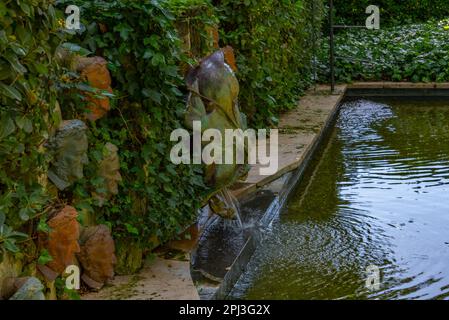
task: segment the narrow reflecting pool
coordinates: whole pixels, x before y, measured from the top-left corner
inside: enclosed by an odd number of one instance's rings
[[[335,127],[284,210],[274,223],[249,264],[249,269],[241,278],[231,294],[231,298],[246,299],[449,299],[449,102],[391,100],[355,100],[344,103]],[[366,272],[372,264],[380,269],[380,286],[376,288],[374,274]]]

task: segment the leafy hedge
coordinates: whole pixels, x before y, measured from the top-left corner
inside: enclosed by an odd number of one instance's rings
[[[219,22],[215,12],[215,9],[212,5],[209,0],[163,0],[163,6],[175,16],[175,26],[182,41],[182,50],[192,59],[191,64],[193,65],[200,60],[211,53],[214,47],[218,47],[215,37],[218,33],[218,28]]]
[[[119,267],[123,273],[139,267],[143,247],[150,248],[155,242],[170,239],[194,221],[205,187],[203,183],[201,166],[173,166],[168,158],[172,144],[169,139],[172,130],[180,127],[185,103],[184,80],[179,68],[180,64],[191,62],[181,49],[173,15],[158,1],[59,1],[58,10],[52,6],[53,1],[24,0],[0,3],[0,175],[0,251],[18,251],[18,241],[25,237],[17,229],[32,235],[40,227],[45,228],[45,215],[55,202],[62,201],[76,206],[83,223],[94,220],[110,225],[118,242]],[[57,109],[59,101],[64,119],[79,118],[85,107],[75,89],[79,83],[77,76],[60,66],[54,60],[56,49],[66,41],[80,44],[64,44],[81,55],[88,53],[105,57],[112,75],[114,92],[113,106],[107,117],[89,125],[89,163],[84,169],[85,177],[68,190],[56,195],[45,187],[49,158],[43,144],[59,124]],[[101,186],[97,171],[106,141],[118,145],[123,181],[120,186],[120,193],[101,207],[92,196]],[[76,4],[82,8],[83,31],[70,36],[63,30],[65,5]],[[125,256],[133,250],[135,256],[124,260],[136,259],[134,266],[120,260],[122,252]],[[135,246],[130,251],[130,242]]]
[[[265,1],[249,0],[242,1],[228,0],[215,0],[213,2],[217,9],[220,19],[221,42],[225,45],[231,45],[236,51],[239,81],[241,86],[240,101],[240,106],[252,122],[258,124],[276,124],[279,112],[295,105],[299,96],[312,80],[312,62],[314,37],[318,39],[324,10],[323,1],[319,0],[269,0]]]
[[[370,0],[334,0],[334,4],[336,11],[337,22],[344,23],[350,25],[364,25],[366,17],[365,10],[368,6],[374,4],[379,6],[381,10],[381,26],[399,26],[405,24],[425,22],[431,19],[441,19],[449,17],[449,4],[447,0],[378,0],[374,1]]]
[[[17,1],[0,2],[0,259],[3,250],[18,252],[16,240],[24,238],[14,230],[24,229],[26,223],[30,225],[31,220],[42,214],[51,199],[38,180],[45,175],[48,164],[48,159],[42,145],[58,122],[55,111],[56,106],[57,92],[55,84],[58,79],[59,70],[52,57],[56,47],[62,43],[64,37],[58,30],[59,26],[55,10],[50,1],[21,0]]]
[[[431,22],[426,24],[387,28],[376,31],[359,30],[342,33],[336,36],[336,76],[338,81],[345,82],[356,80],[378,80],[424,82],[436,81],[440,82],[449,81],[449,20],[438,23]],[[326,43],[320,55],[321,66],[319,75],[323,81],[327,81],[329,77],[328,55],[329,47]]]
[[[92,125],[89,138],[90,159],[98,160],[101,155],[101,149],[106,141],[118,145],[123,178],[119,195],[101,208],[96,207],[89,191],[95,188],[95,174],[90,175],[91,181],[80,181],[75,189],[78,209],[90,211],[112,225],[115,237],[136,238],[143,247],[156,237],[161,242],[173,237],[194,220],[204,188],[201,168],[193,166],[174,166],[168,157],[173,143],[169,141],[171,131],[182,126],[180,119],[185,108],[184,93],[179,90],[183,88],[183,78],[179,71],[179,65],[187,59],[181,51],[181,44],[174,25],[174,17],[158,1],[89,1],[71,0],[66,3],[79,5],[82,13],[82,23],[88,27],[83,33],[74,36],[71,41],[77,42],[83,47],[107,59],[112,76],[115,99],[113,108],[105,118]],[[93,167],[86,169],[94,172],[96,161],[91,161]]]

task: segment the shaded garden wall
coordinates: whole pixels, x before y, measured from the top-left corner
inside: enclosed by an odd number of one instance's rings
[[[0,4],[0,30],[0,226],[0,250],[21,263],[17,274],[34,275],[37,261],[44,264],[52,258],[35,243],[39,233],[49,233],[48,218],[55,209],[67,204],[76,208],[81,226],[104,224],[110,228],[116,243],[118,263],[116,268],[119,273],[135,272],[140,266],[143,258],[155,245],[173,238],[195,220],[197,210],[207,189],[203,182],[203,172],[201,166],[174,166],[168,158],[172,144],[169,139],[172,130],[180,127],[185,104],[186,91],[183,78],[187,69],[218,47],[218,26],[220,26],[221,45],[229,44],[236,49],[238,67],[237,76],[241,82],[241,107],[251,113],[253,123],[264,124],[276,123],[275,119],[279,111],[292,105],[310,82],[311,44],[310,26],[313,21],[320,23],[321,10],[311,11],[311,0],[297,1],[291,11],[291,1],[272,1],[263,6],[254,2],[252,7],[236,0],[237,5],[224,2],[213,5],[206,0],[184,1],[59,1],[56,8],[53,1],[22,0]],[[102,97],[110,100],[111,108],[107,115],[95,122],[85,120],[88,128],[88,162],[84,167],[84,177],[63,191],[56,191],[46,177],[52,158],[45,145],[63,119],[82,119],[86,111],[86,92],[92,92],[77,72],[57,60],[55,53],[61,45],[76,56],[99,56],[105,59],[112,78],[113,96]],[[104,192],[103,182],[98,172],[108,142],[118,146],[122,179],[118,194],[100,204],[93,194]],[[64,31],[65,5],[80,5],[83,28],[80,32]],[[237,20],[233,21],[229,9],[235,10]],[[270,27],[263,27],[267,18]],[[315,1],[319,10],[321,1]]]

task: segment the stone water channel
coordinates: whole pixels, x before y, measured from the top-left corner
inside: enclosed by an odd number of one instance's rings
[[[292,172],[243,201],[244,231],[226,227],[223,222],[214,224],[205,235],[206,241],[201,241],[192,266],[213,283],[214,275],[218,275],[215,289],[203,292],[202,298],[211,298],[226,277],[231,265],[257,229],[257,248],[248,265],[243,265],[241,272],[227,297],[234,299],[449,299],[449,201],[447,197],[449,187],[449,99],[404,99],[373,97],[361,99],[352,98],[343,103],[335,126],[316,152],[287,203],[269,225],[263,226],[256,223],[276,197],[276,183],[279,189],[291,180]],[[376,265],[380,270],[380,289],[366,288],[367,266]],[[219,255],[228,257],[229,261],[211,258],[218,250],[230,251]],[[234,243],[235,247],[222,244]]]

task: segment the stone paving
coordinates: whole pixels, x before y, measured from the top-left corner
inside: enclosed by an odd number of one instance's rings
[[[190,271],[190,263],[187,259],[182,261],[158,257],[152,261],[146,262],[144,267],[138,274],[126,276],[116,276],[112,282],[98,292],[92,292],[82,296],[82,300],[199,300],[198,292],[191,278]]]
[[[254,192],[257,189],[275,180],[287,172],[291,171],[298,168],[308,150],[319,135],[325,124],[343,97],[346,90],[346,85],[336,86],[336,93],[330,95],[330,90],[329,86],[320,86],[308,90],[305,96],[301,98],[296,108],[281,115],[279,123],[279,147],[278,151],[279,167],[275,174],[268,176],[259,175],[260,164],[252,166],[246,181],[237,185],[233,190],[234,195],[238,197]]]

